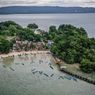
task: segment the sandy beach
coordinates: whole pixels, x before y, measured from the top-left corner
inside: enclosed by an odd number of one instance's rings
[[[6,54],[1,54],[0,57],[1,58],[7,57],[20,55],[27,54],[35,54],[46,53],[50,53],[50,51],[41,51],[36,50],[32,51],[25,51],[17,52],[13,52]]]

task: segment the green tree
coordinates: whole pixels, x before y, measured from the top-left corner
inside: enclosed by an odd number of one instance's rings
[[[94,71],[95,69],[95,63],[90,61],[87,59],[83,59],[81,62],[80,66],[81,70],[85,72],[86,73],[90,73]]]
[[[3,37],[0,37],[0,53],[9,53],[9,52],[11,48],[12,47],[10,42]]]
[[[32,24],[28,24],[28,26],[26,27],[33,29],[37,29],[38,27],[38,25],[34,23]]]
[[[50,28],[49,33],[50,39],[54,41],[54,43],[51,48],[51,52],[55,54],[55,55],[59,57],[65,61],[70,64],[77,63],[81,64],[81,66],[80,66],[83,71],[86,72],[90,72],[95,71],[95,63],[94,65],[95,61],[95,39],[93,38],[88,38],[87,32],[83,29],[85,28],[78,28],[71,25],[67,25],[63,24],[64,25],[60,25],[58,29],[57,31],[56,28],[54,27]],[[53,32],[56,30],[57,32]]]

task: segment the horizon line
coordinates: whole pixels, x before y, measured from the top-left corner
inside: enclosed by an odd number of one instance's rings
[[[85,7],[81,6],[60,6],[56,5],[58,6],[54,5],[6,5],[4,6],[0,6],[0,8],[9,7],[74,7],[87,8],[95,8],[95,7],[89,6],[90,7],[84,6]]]

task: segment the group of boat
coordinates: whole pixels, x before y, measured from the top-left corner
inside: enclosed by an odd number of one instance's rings
[[[43,71],[39,71],[34,68],[34,69],[31,70],[32,74],[34,75],[38,74],[43,75],[49,78],[53,77],[57,74],[51,73],[53,74],[48,74]],[[77,78],[67,75],[61,76],[63,75],[60,75],[56,78],[58,79],[62,79],[73,80],[77,82]]]

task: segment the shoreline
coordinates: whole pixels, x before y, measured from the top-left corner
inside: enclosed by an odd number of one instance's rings
[[[2,58],[14,56],[25,54],[33,54],[46,53],[50,53],[50,51],[48,50],[45,51],[45,50],[40,51],[36,50],[32,50],[34,51],[27,51],[15,52],[11,52],[7,54],[0,54],[0,58]]]
[[[72,72],[64,68],[61,69],[61,67],[63,64],[62,63],[63,61],[55,56],[54,55],[54,60],[55,58],[56,63],[59,67],[59,70],[62,72],[77,78],[88,83],[95,85],[95,80],[91,79],[88,78],[82,75],[75,73]]]

